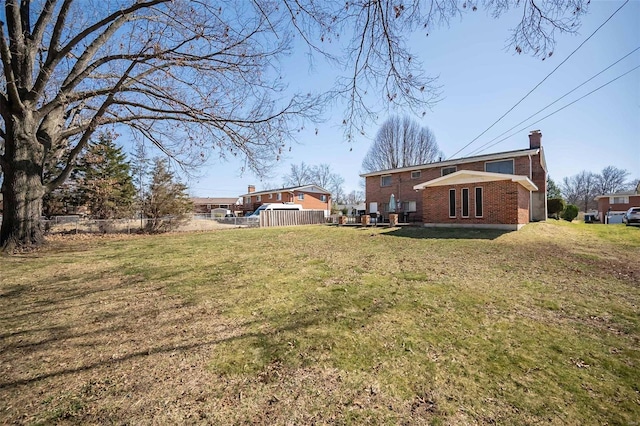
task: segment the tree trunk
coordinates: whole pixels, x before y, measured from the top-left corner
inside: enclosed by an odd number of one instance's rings
[[[3,212],[2,225],[0,229],[0,251],[10,252],[14,250],[39,246],[44,242],[43,231],[40,221],[42,206],[42,201],[45,191],[42,181],[43,146],[37,141],[32,120],[24,117],[18,118],[14,116],[6,126],[5,149],[4,180],[2,185],[3,203]]]

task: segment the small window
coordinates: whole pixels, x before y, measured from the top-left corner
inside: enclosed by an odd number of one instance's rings
[[[411,174],[411,179],[417,179],[421,177],[421,171],[412,171]]]
[[[261,195],[257,195],[256,198],[257,202],[261,202]]]
[[[445,176],[446,175],[451,174],[457,171],[457,166],[452,166],[450,167],[443,167],[441,170],[441,176]]]
[[[406,212],[415,212],[416,210],[416,201],[404,201],[403,204],[403,210]]]
[[[630,198],[622,196],[624,197],[610,197],[610,204],[627,204],[629,203],[629,199]]]
[[[304,199],[304,193],[299,193],[297,197],[299,199],[297,200],[303,201]]]
[[[212,209],[211,208],[211,204],[208,204],[207,207],[208,210]]]
[[[483,191],[482,187],[476,187],[475,190],[475,216],[478,217],[482,217],[483,215]]]
[[[281,193],[277,193],[276,196],[277,201],[281,201],[282,197],[282,194]]]
[[[464,217],[468,218],[469,216],[469,189],[467,188],[463,188],[462,191],[462,217]]]
[[[391,186],[392,182],[392,177],[391,175],[381,176],[381,185],[382,187]]]
[[[455,218],[456,216],[456,198],[455,189],[450,189],[449,192],[449,217],[451,218]]]
[[[269,195],[269,199],[272,199],[273,198],[273,194],[270,193]]]
[[[323,195],[325,194],[321,195],[321,201],[323,202],[327,202],[327,195]]]
[[[485,171],[488,172],[507,174],[514,174],[514,162],[512,158],[508,160],[494,161],[485,163]]]

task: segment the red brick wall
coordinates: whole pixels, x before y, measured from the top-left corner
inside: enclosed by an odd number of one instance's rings
[[[392,182],[391,186],[381,187],[381,175],[366,178],[366,208],[368,213],[370,202],[377,202],[380,210],[383,203],[388,203],[392,192],[395,196],[396,200],[405,201],[416,201],[416,220],[419,221],[423,220],[422,216],[423,208],[422,195],[413,190],[413,186],[422,183],[441,177],[441,166],[435,167],[422,169],[420,178],[414,179],[411,178],[411,171],[403,172],[392,174]],[[541,159],[539,154],[531,156],[532,173],[533,181],[540,190],[546,194],[546,173],[541,164]],[[530,177],[529,169],[530,167],[528,156],[514,158],[514,174]],[[463,170],[485,171],[485,161],[474,162],[459,164],[456,171]]]
[[[525,224],[529,222],[529,191],[517,183],[510,181],[497,181],[495,182],[484,182],[476,184],[465,184],[449,186],[430,187],[423,190],[423,223],[460,224]],[[483,187],[483,217],[476,217],[475,206],[475,187]],[[469,188],[469,218],[462,217],[462,188]],[[456,218],[449,218],[449,189],[456,189]]]

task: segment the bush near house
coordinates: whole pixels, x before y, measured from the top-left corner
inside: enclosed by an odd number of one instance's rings
[[[560,215],[563,211],[565,209],[566,205],[565,201],[561,198],[552,198],[547,200],[547,204],[548,216],[556,219],[560,219]]]
[[[562,214],[562,218],[565,220],[570,222],[574,220],[578,215],[579,210],[577,206],[572,204],[568,204],[565,208]]]

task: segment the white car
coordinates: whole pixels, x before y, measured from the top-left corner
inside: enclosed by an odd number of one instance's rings
[[[634,225],[640,225],[640,207],[632,207],[625,213],[622,220],[627,226]]]

